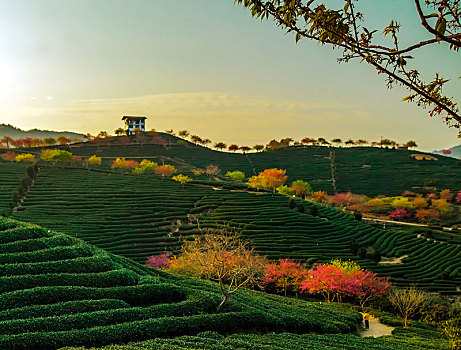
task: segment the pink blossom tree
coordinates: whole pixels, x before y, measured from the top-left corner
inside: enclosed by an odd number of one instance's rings
[[[164,269],[169,268],[171,264],[167,253],[162,254],[158,255],[153,255],[147,258],[146,265],[153,268],[160,269]]]
[[[391,220],[396,220],[398,221],[406,219],[409,219],[411,216],[410,212],[404,209],[397,209],[397,210],[390,212],[389,213],[389,218],[393,219]]]

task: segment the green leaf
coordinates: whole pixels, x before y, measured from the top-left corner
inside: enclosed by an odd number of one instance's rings
[[[439,34],[444,35],[446,28],[446,19],[443,17],[439,17],[436,24],[435,29]],[[436,37],[439,42],[441,39],[441,37],[437,35]]]

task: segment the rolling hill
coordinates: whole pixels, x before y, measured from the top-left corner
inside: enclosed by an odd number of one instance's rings
[[[292,344],[293,350],[305,346],[314,349],[351,349],[361,347],[372,349],[443,349],[447,345],[438,332],[415,328],[409,331],[399,331],[393,336],[382,339],[363,339],[353,334],[361,318],[360,314],[346,309],[339,309],[331,305],[281,297],[252,291],[243,291],[234,296],[223,310],[217,312],[216,307],[220,301],[217,285],[211,282],[176,276],[148,268],[90,245],[79,239],[31,224],[0,218],[0,349],[55,349],[66,346],[100,346],[138,341],[144,342],[126,348],[169,349],[199,348],[212,349],[252,348],[265,344],[264,349],[276,349],[282,344]],[[274,332],[313,333],[301,335]]]

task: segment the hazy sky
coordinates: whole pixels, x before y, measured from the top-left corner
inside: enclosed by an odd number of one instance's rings
[[[460,144],[456,130],[447,128],[440,119],[428,117],[427,112],[412,104],[401,102],[402,97],[409,93],[401,87],[387,90],[383,77],[379,77],[371,67],[355,62],[337,64],[339,52],[308,41],[298,43],[270,21],[261,22],[251,17],[249,11],[233,4],[233,0],[0,0],[0,123],[9,123],[22,128],[41,128],[96,133],[102,129],[111,132],[121,125],[122,115],[146,115],[148,129],[185,129],[214,141],[252,145],[267,142],[272,138],[292,137],[298,140],[305,136],[330,138],[379,140],[381,136],[403,142],[414,138],[424,151],[445,148]],[[402,23],[402,38],[427,38],[417,21],[413,2],[408,0],[361,0],[363,10],[371,23],[381,29],[393,18]],[[446,92],[459,100],[461,96],[461,80],[456,79],[461,73],[460,53],[447,52],[441,44],[437,48],[420,50],[415,55],[429,78],[437,71],[454,79]],[[342,4],[343,0],[330,0]]]

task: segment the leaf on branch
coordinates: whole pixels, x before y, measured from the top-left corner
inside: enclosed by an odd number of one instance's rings
[[[405,97],[401,100],[404,101],[412,101],[415,96],[416,95],[409,95]]]
[[[435,29],[439,34],[444,35],[446,28],[446,19],[443,17],[439,17],[436,23]],[[436,38],[439,42],[441,39],[441,37],[437,35]]]

